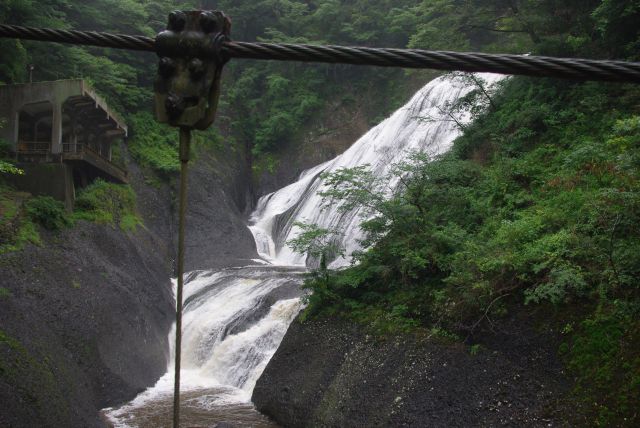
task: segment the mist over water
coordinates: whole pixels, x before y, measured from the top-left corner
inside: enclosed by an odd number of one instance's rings
[[[304,172],[296,182],[261,198],[249,222],[259,253],[270,264],[217,271],[198,271],[187,274],[184,291],[183,334],[181,381],[181,420],[185,427],[214,426],[216,422],[227,421],[235,426],[272,427],[277,426],[257,412],[249,400],[258,378],[277,349],[291,323],[302,307],[302,275],[314,261],[293,252],[285,243],[300,233],[294,222],[308,223],[339,232],[339,241],[349,255],[360,247],[358,241],[363,237],[359,225],[364,215],[359,209],[344,213],[335,205],[321,210],[322,173],[358,166],[367,165],[377,178],[386,176],[393,164],[400,162],[413,152],[422,151],[434,156],[446,152],[461,131],[443,116],[443,110],[474,88],[460,78],[440,77],[426,85],[408,103],[362,137],[340,156]],[[170,427],[172,419],[175,325],[169,335],[170,351],[167,372],[156,384],[125,405],[104,410],[105,417],[116,427]],[[398,180],[391,180],[375,190],[391,195],[398,186]],[[339,267],[350,263],[348,257],[334,260],[330,267]],[[497,75],[481,74],[482,79],[490,83],[499,80]],[[467,122],[470,118],[462,116],[458,121]]]

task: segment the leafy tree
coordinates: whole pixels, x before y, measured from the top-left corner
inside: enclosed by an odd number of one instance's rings
[[[316,225],[311,225],[299,222],[295,222],[293,226],[299,229],[300,233],[293,239],[287,241],[287,245],[292,248],[295,252],[302,254],[320,261],[320,269],[326,270],[326,262],[328,258],[334,259],[344,255],[344,251],[336,242],[337,232],[322,228]]]
[[[638,351],[631,351],[624,335],[634,335],[638,325],[632,315],[640,303],[640,291],[636,279],[640,273],[640,179],[640,121],[635,112],[640,91],[633,86],[582,84],[513,78],[507,82],[504,91],[493,95],[494,106],[467,128],[450,153],[435,159],[418,154],[393,169],[393,176],[401,180],[401,190],[390,199],[371,192],[366,168],[339,171],[327,177],[330,189],[324,194],[351,209],[361,205],[374,215],[363,224],[369,249],[354,256],[358,264],[330,275],[325,281],[311,280],[306,285],[312,289],[323,288],[310,303],[309,313],[341,313],[377,325],[393,318],[394,325],[447,329],[469,335],[486,319],[489,325],[509,311],[520,311],[523,305],[551,306],[561,316],[583,320],[567,344],[569,364],[579,381],[577,396],[604,426],[635,420],[629,409],[635,398],[637,375],[627,375],[630,368],[637,371]],[[598,353],[604,345],[610,352]],[[602,337],[617,337],[613,342]]]
[[[441,106],[435,106],[439,114],[438,116],[430,116],[418,117],[417,119],[427,122],[452,122],[460,131],[464,131],[467,126],[487,111],[495,109],[494,97],[499,90],[502,84],[489,85],[487,81],[478,74],[457,72],[452,72],[450,77],[459,81],[469,87],[473,88],[469,93],[453,102],[448,101]]]
[[[71,221],[68,217],[63,203],[48,196],[40,196],[28,200],[26,204],[26,211],[30,219],[34,222],[41,225],[48,230],[59,230],[70,225]]]

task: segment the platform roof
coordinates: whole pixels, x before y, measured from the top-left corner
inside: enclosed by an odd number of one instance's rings
[[[48,103],[57,103],[83,110],[98,122],[105,125],[105,130],[117,135],[126,136],[128,131],[126,124],[118,114],[110,108],[105,100],[96,93],[89,83],[82,79],[67,79],[53,81],[6,85],[0,86],[0,116],[8,117],[22,110],[30,114],[37,114],[46,110]]]

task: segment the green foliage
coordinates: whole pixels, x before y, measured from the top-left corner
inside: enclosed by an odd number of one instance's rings
[[[16,167],[10,159],[7,159],[10,151],[8,142],[0,138],[0,178],[2,174],[10,174],[21,175],[25,172],[21,169]],[[5,119],[0,117],[0,130],[5,126]]]
[[[13,241],[13,243],[9,243],[0,247],[0,252],[16,251],[21,249],[28,243],[40,246],[43,244],[38,231],[34,223],[23,219],[20,223]]]
[[[131,186],[109,183],[100,179],[98,179],[80,192],[76,200],[76,204],[74,214],[74,218],[103,224],[118,225],[125,231],[131,230],[135,230],[138,225],[142,225],[142,221],[137,214],[136,209],[136,196]]]
[[[569,366],[572,372],[577,375],[575,393],[578,399],[589,409],[596,426],[630,426],[638,422],[637,405],[640,400],[640,351],[637,344],[640,339],[640,323],[638,319],[640,306],[636,303],[632,305],[618,300],[604,307],[583,321],[569,346],[565,347]]]
[[[634,418],[631,403],[637,402],[638,380],[637,370],[638,352],[625,337],[637,334],[637,313],[621,316],[615,307],[636,308],[640,305],[640,170],[640,89],[633,86],[561,82],[512,78],[502,92],[493,96],[493,105],[470,126],[449,153],[433,160],[420,153],[393,168],[393,175],[402,177],[402,191],[388,201],[373,191],[377,186],[367,167],[339,170],[325,177],[329,187],[323,194],[329,204],[343,204],[345,208],[364,207],[372,217],[362,225],[369,250],[353,255],[358,265],[308,280],[306,286],[313,290],[306,313],[345,314],[381,329],[411,326],[437,331],[469,333],[484,319],[496,319],[525,305],[551,305],[569,316],[576,306],[604,307],[595,313],[581,311],[582,323],[571,334],[569,366],[579,381],[576,395],[595,413],[600,425],[615,425]]]
[[[473,344],[475,345],[471,345],[469,350],[470,354],[474,356],[479,354],[482,350],[482,346],[479,344]]]
[[[27,214],[32,221],[40,225],[49,230],[59,230],[70,225],[71,221],[67,214],[63,203],[49,196],[38,196],[27,201],[25,205]]]
[[[603,0],[597,8],[593,11],[592,16],[595,20],[599,36],[606,42],[612,56],[626,57],[631,60],[638,60],[640,57],[640,31],[636,24],[640,19],[640,1],[636,0]]]
[[[123,231],[136,231],[137,227],[143,225],[142,219],[138,215],[130,213],[125,213],[122,217],[119,223],[120,227]]]
[[[5,333],[4,331],[0,330],[0,344],[1,344],[10,348],[13,350],[18,351],[22,353],[26,353],[26,352],[21,344],[17,340],[10,336]]]
[[[11,163],[7,161],[0,159],[0,174],[10,174],[21,175],[25,172],[21,169],[16,167]]]
[[[128,140],[128,151],[139,164],[152,170],[160,179],[167,180],[176,177],[180,170],[180,165],[178,153],[178,131],[174,128],[158,123],[150,112],[143,111],[130,115],[129,122],[132,134]],[[217,150],[222,148],[223,137],[213,128],[205,131],[196,132],[192,133],[192,158],[196,157],[198,153],[197,149],[207,148]]]
[[[293,249],[293,251],[310,256],[310,257],[319,259],[328,257],[335,258],[343,255],[343,249],[339,248],[333,239],[336,235],[336,232],[321,228],[316,225],[311,225],[297,222],[293,225],[300,230],[299,234],[294,238],[287,242],[287,245]]]
[[[133,132],[128,144],[129,151],[136,160],[142,165],[149,167],[163,177],[166,178],[172,177],[180,171],[180,165],[178,155],[178,136],[176,130],[165,125],[158,124],[150,113],[146,112],[140,112],[130,116],[129,120]]]
[[[24,200],[28,198],[28,194],[15,192],[8,188],[0,185],[0,254],[13,251],[17,251],[21,249],[28,243],[38,245],[42,244],[36,225],[32,222],[24,207]]]
[[[557,55],[576,55],[638,58],[639,32],[635,23],[640,17],[640,8],[637,0],[573,0],[560,2],[551,0],[433,0],[419,2],[412,10],[416,24],[410,42],[409,47],[451,50],[462,50],[481,49],[485,51],[497,51],[518,53],[529,52]]]
[[[331,116],[350,99],[367,99],[367,104],[362,107],[370,117],[384,115],[393,110],[406,96],[407,81],[400,70],[373,70],[346,66],[310,65],[259,62],[238,64],[231,62],[227,68],[227,79],[222,93],[221,119],[228,122],[235,138],[250,151],[258,171],[269,167],[259,161],[266,155],[279,153],[292,142],[304,138],[303,132],[312,123]],[[294,0],[283,1],[261,0],[224,1],[216,2],[216,6],[230,15],[234,23],[234,32],[238,39],[279,42],[322,43],[353,45],[383,45],[395,47],[405,47],[414,24],[411,9],[417,0],[403,0],[399,1],[377,0],[342,2],[330,0],[306,2]]]

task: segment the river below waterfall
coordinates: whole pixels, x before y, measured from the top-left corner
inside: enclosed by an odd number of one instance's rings
[[[234,389],[226,387],[214,387],[185,391],[181,392],[181,411],[180,416],[181,426],[193,428],[198,427],[245,427],[268,428],[279,427],[275,423],[257,411],[253,405]],[[155,397],[147,402],[136,405],[130,404],[114,411],[106,411],[110,422],[116,427],[138,427],[143,428],[170,427],[173,415],[173,396],[170,392]],[[172,384],[167,387],[173,388]]]
[[[345,213],[337,205],[321,208],[322,173],[357,166],[367,166],[376,177],[385,177],[393,165],[406,159],[412,152],[421,151],[436,156],[447,151],[461,131],[447,114],[447,109],[474,88],[467,79],[446,76],[434,80],[421,89],[408,103],[357,141],[343,154],[303,173],[298,181],[260,199],[249,226],[255,238],[257,247],[266,264],[218,271],[197,271],[188,274],[185,283],[181,385],[181,426],[192,427],[232,426],[275,427],[274,423],[256,411],[250,400],[256,382],[278,347],[289,326],[302,307],[302,291],[300,287],[307,265],[313,266],[318,262],[292,252],[285,243],[299,234],[296,222],[312,223],[338,232],[341,245],[348,254],[358,249],[362,233],[359,226],[364,214],[356,210]],[[104,417],[115,427],[170,427],[172,422],[173,364],[174,351],[170,349],[167,372],[156,384],[125,405],[103,410]],[[391,196],[396,191],[399,181],[396,177],[375,190]],[[349,257],[333,261],[331,267],[337,268],[349,264]],[[497,75],[481,74],[488,85],[500,80]],[[464,113],[455,120],[459,123],[468,122],[469,117]],[[169,342],[173,347],[175,330],[169,333]]]

